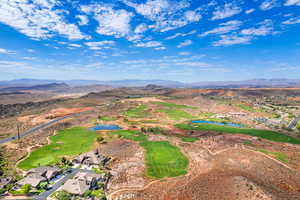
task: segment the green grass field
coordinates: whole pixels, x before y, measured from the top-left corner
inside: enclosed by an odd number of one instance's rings
[[[100,120],[105,121],[115,121],[116,119],[116,118],[108,116],[103,116],[99,117]]]
[[[76,127],[68,129],[61,130],[55,135],[50,137],[51,144],[47,145],[35,150],[30,153],[29,157],[19,163],[18,167],[24,170],[28,170],[35,167],[46,165],[53,164],[58,161],[60,157],[65,156],[70,156],[77,155],[90,150],[95,140],[99,135],[96,131],[90,131],[85,128],[81,127]]]
[[[195,117],[189,113],[181,109],[196,109],[196,107],[189,106],[176,104],[172,103],[164,102],[154,102],[152,103],[157,104],[162,106],[165,107],[157,110],[158,112],[162,112],[166,114],[171,120],[192,119],[196,118]]]
[[[288,163],[287,157],[284,153],[280,152],[272,152],[265,149],[259,149],[259,151],[267,154],[274,155],[276,159],[285,163]]]
[[[172,177],[183,175],[187,173],[188,159],[182,153],[178,147],[172,145],[166,141],[147,141],[142,143],[141,142],[141,146],[145,148],[146,152],[146,156],[147,174],[148,176],[157,178]]]
[[[199,140],[199,138],[193,137],[183,137],[180,139],[184,142],[194,142]]]
[[[130,109],[124,113],[125,116],[135,118],[143,118],[149,116],[149,113],[146,112],[146,109],[149,107],[146,105],[142,105],[138,106],[134,108]]]
[[[187,108],[196,109],[196,107],[189,106],[177,104],[165,102],[152,102],[155,104],[161,105],[167,108],[172,109],[183,109]]]
[[[147,136],[142,133],[138,131],[132,130],[115,130],[117,131],[112,131],[111,134],[116,134],[122,136],[124,138],[129,139],[131,140],[140,142],[147,141]]]
[[[162,112],[166,114],[171,120],[175,120],[188,119],[194,119],[195,117],[189,113],[185,111],[177,109],[172,108],[170,109],[162,109],[158,110],[158,112]]]
[[[239,105],[240,108],[247,111],[252,112],[263,112],[263,110],[253,108],[253,107],[246,105],[240,104],[242,105]]]
[[[258,137],[266,139],[277,142],[283,142],[295,144],[300,144],[300,139],[297,139],[283,134],[278,132],[267,130],[252,129],[244,128],[240,128],[223,126],[211,124],[197,124],[193,125],[189,124],[177,124],[176,127],[181,129],[188,130],[210,131],[215,131],[227,133],[238,134],[244,134]]]

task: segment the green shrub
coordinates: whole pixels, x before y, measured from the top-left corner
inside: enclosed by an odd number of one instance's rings
[[[63,190],[59,190],[61,191],[58,191],[52,194],[52,197],[56,198],[58,200],[70,200],[72,199],[72,195],[67,192]]]
[[[22,186],[21,189],[23,192],[23,194],[29,194],[31,190],[31,185],[30,184],[26,184]]]
[[[193,137],[183,137],[180,139],[184,142],[194,142],[199,140],[199,138]]]

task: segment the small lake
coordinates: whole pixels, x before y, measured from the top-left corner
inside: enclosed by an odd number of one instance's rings
[[[244,127],[243,125],[234,123],[224,123],[211,121],[201,120],[193,120],[190,122],[195,123],[201,123],[212,124],[226,126],[236,127],[240,128]]]
[[[102,130],[118,130],[122,129],[120,126],[116,125],[109,125],[99,124],[95,126],[88,129],[91,130],[95,131]]]

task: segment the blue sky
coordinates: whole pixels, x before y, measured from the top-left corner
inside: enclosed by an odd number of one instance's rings
[[[300,78],[300,0],[233,0],[229,1],[207,0],[109,0],[85,0],[0,0],[0,80],[23,78],[52,79],[83,79],[106,80],[135,79],[156,79],[173,80],[189,82],[227,80],[240,80],[256,78]]]

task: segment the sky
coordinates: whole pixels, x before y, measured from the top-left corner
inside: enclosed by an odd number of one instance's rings
[[[212,0],[87,0],[0,0],[0,80],[7,80],[23,78],[68,80],[72,79],[95,80],[151,79],[170,80],[189,82],[241,80],[260,78],[288,78],[295,79],[300,78],[300,0],[232,0],[228,1]]]

